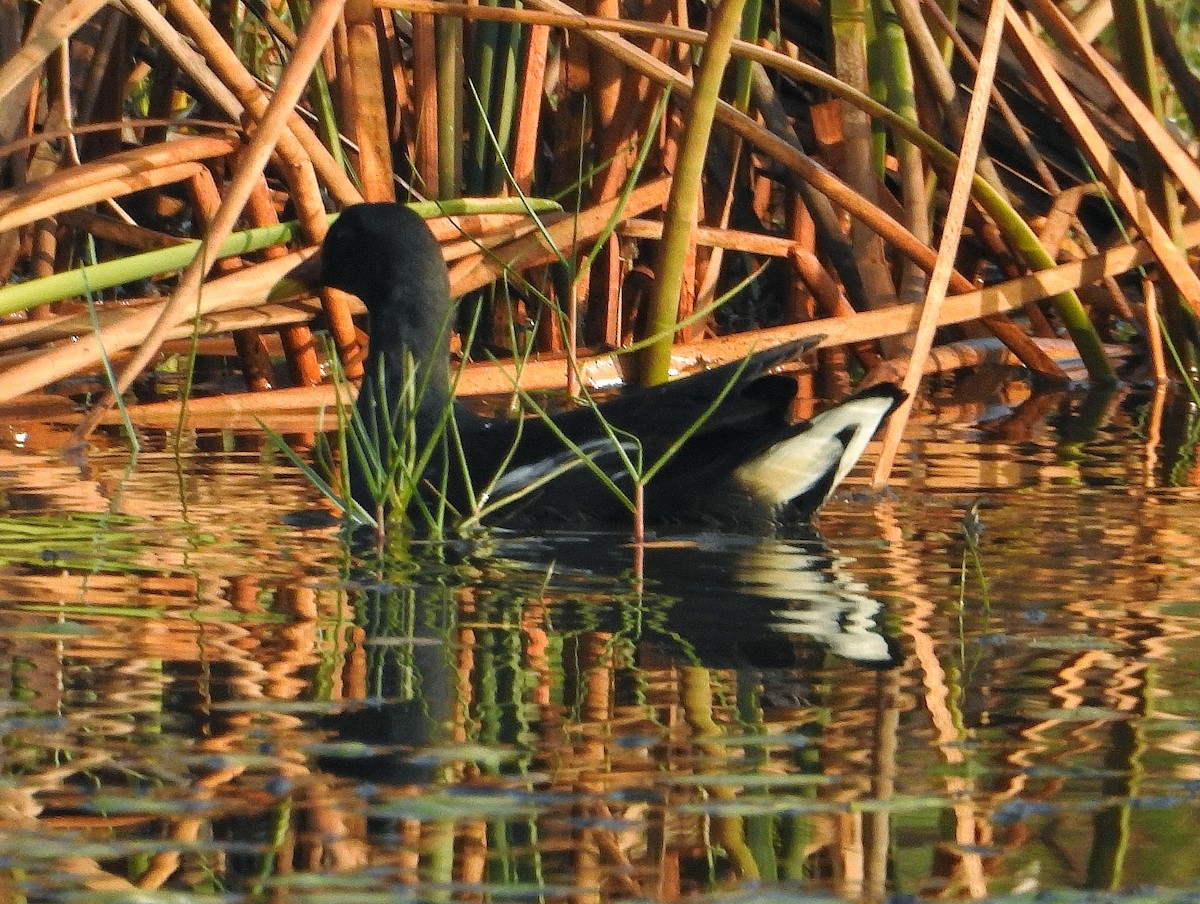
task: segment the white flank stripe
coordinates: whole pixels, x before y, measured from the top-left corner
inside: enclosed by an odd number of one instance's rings
[[[622,461],[620,470],[606,467],[598,463],[608,456],[616,456],[617,446],[606,436],[582,443],[577,450],[565,449],[559,453],[513,469],[507,472],[497,481],[490,494],[491,498],[501,499],[508,495],[522,491],[531,484],[550,475],[556,477],[590,461],[616,481],[626,472]],[[636,451],[636,443],[622,442],[619,446],[628,453]]]
[[[804,494],[833,472],[830,494],[856,464],[882,420],[893,407],[893,399],[885,397],[867,397],[850,400],[813,418],[808,430],[773,446],[757,458],[740,466],[734,473],[735,479],[756,498],[779,507]],[[846,443],[839,436],[849,429],[854,431]]]

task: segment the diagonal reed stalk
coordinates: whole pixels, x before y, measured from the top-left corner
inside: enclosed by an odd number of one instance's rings
[[[881,489],[886,484],[924,372],[924,364],[932,347],[935,331],[957,253],[970,197],[972,176],[975,171],[989,105],[992,84],[998,61],[1008,0],[991,0],[977,74],[965,123],[963,145],[940,240],[937,262],[931,275],[907,371],[902,386],[907,395],[891,416],[885,430],[882,451],[877,461],[873,479],[874,486]]]

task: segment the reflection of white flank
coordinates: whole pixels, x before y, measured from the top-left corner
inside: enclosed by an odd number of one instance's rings
[[[881,422],[895,404],[893,398],[869,396],[850,400],[813,418],[804,432],[778,443],[759,456],[736,469],[734,473],[736,480],[758,499],[778,507],[807,494],[827,480],[828,486],[820,501],[826,499],[854,466]]]
[[[767,625],[770,630],[787,635],[802,635],[827,645],[832,652],[849,660],[866,664],[887,664],[893,656],[886,639],[880,632],[876,619],[883,608],[881,603],[866,594],[867,586],[845,574],[840,566],[845,562],[807,554],[784,542],[766,541],[739,557],[735,567],[735,577],[753,595],[788,602],[787,608],[772,609],[774,620]]]

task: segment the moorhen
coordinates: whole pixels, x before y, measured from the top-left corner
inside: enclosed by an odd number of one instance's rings
[[[482,417],[452,399],[447,341],[453,312],[447,270],[439,245],[421,217],[400,203],[365,203],[348,207],[330,228],[319,253],[288,276],[311,287],[330,286],[359,296],[369,313],[370,349],[357,408],[372,435],[384,437],[396,421],[394,407],[408,387],[412,413],[408,426],[426,457],[416,462],[422,476],[421,505],[443,499],[455,512],[468,513],[473,503],[496,507],[490,523],[520,520],[539,526],[627,520],[633,481],[627,462],[648,468],[683,438],[699,418],[709,415],[644,487],[645,514],[653,522],[812,516],[853,466],[881,422],[906,396],[895,384],[878,384],[807,421],[792,423],[788,417],[798,384],[770,370],[798,356],[816,341],[804,340],[753,353],[747,360],[721,366],[648,389],[631,389],[597,405],[526,419]],[[377,495],[357,456],[350,454],[351,495],[369,514],[378,511]],[[447,412],[451,412],[461,443],[452,447]]]

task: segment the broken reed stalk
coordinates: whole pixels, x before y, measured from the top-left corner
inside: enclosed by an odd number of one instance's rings
[[[187,42],[184,37],[149,0],[123,0],[123,4],[129,12],[164,49],[181,69],[196,85],[199,90],[235,123],[240,123],[245,107],[209,66],[207,58],[194,50]]]
[[[187,401],[184,419],[192,428],[256,428],[260,419],[280,432],[305,433],[321,428],[317,412],[330,412],[337,401],[337,391],[330,383],[196,398]],[[517,378],[523,392],[555,392],[562,388],[562,361],[528,361],[519,374],[512,368],[495,366],[492,361],[468,364],[458,381],[457,390],[459,396],[496,396],[511,391]],[[923,368],[926,376],[989,365],[1009,368],[1020,362],[994,338],[950,343],[933,348]],[[728,346],[724,338],[677,346],[672,366],[677,372],[738,361],[738,346]],[[145,427],[175,427],[180,421],[182,402],[176,400],[138,404],[127,409],[133,424]],[[583,385],[590,390],[604,388],[623,378],[623,369],[617,355],[610,353],[582,361]],[[55,423],[73,423],[79,416],[71,402],[60,395],[39,398]],[[1075,353],[1068,339],[1042,340],[1045,347],[1057,359],[1069,360]],[[119,423],[118,413],[110,411],[105,417],[104,423]],[[286,428],[278,422],[286,416]],[[240,321],[231,324],[229,328],[238,328]]]
[[[993,84],[992,101],[1005,123],[1010,135],[1032,166],[1042,184],[1051,195],[1055,195],[1061,190],[1049,166],[1030,138],[1028,131],[1019,121],[1015,112],[1001,91]],[[935,0],[921,0],[918,12],[920,20],[935,22],[956,52],[971,70],[978,70],[978,60],[973,50],[957,31],[948,17]],[[936,58],[943,59],[943,54],[939,51]]]
[[[1111,275],[1122,273],[1153,260],[1146,243],[1139,240],[1090,257],[946,299],[938,323],[943,326],[973,320],[988,314],[1001,314],[1037,299]],[[311,319],[312,309],[301,305],[257,307],[257,300],[301,258],[295,253],[282,260],[253,266],[207,284],[203,298],[205,307],[199,327],[202,335],[213,335],[242,327],[283,325]],[[717,343],[700,344],[697,353],[709,360],[726,360],[747,354],[753,348],[813,336],[824,336],[822,347],[832,347],[912,331],[919,320],[919,307],[903,304],[897,308],[846,317],[830,318],[725,337]],[[93,368],[96,357],[78,352],[89,340],[85,337],[76,342],[42,354],[35,364],[11,370],[0,383],[0,401],[9,401],[68,374]],[[86,329],[86,315],[70,315],[47,322],[29,322],[0,325],[0,348],[10,348],[78,335]],[[527,362],[520,373],[521,385],[532,390],[560,385],[562,364],[555,361]],[[105,342],[111,349],[135,343],[139,329],[122,331],[107,324],[125,321],[132,315],[125,310],[102,312]],[[495,277],[477,262],[464,261],[465,279],[454,281],[456,295]],[[1191,248],[1200,246],[1200,220],[1185,225],[1184,246]],[[633,207],[658,205],[665,196],[665,184],[657,197],[635,194]],[[53,371],[33,385],[22,385],[19,379],[30,371],[37,373],[49,365]],[[532,248],[519,248],[511,258],[526,260]],[[192,327],[185,325],[172,335],[178,338],[189,335]],[[508,383],[497,379],[491,391],[504,391]],[[593,365],[590,359],[581,363],[585,374]],[[158,317],[156,310],[142,315],[152,321]],[[595,215],[595,221],[604,222],[604,213]],[[677,348],[683,354],[691,347]],[[720,358],[712,349],[720,347]]]
[[[1146,241],[1140,240],[1082,259],[945,299],[938,321],[940,327],[971,321],[987,315],[1000,315],[1056,293],[1128,271],[1154,260]],[[872,312],[828,318],[726,336],[717,341],[676,347],[677,354],[698,354],[706,360],[729,360],[746,355],[755,348],[821,335],[820,347],[833,347],[913,331],[919,322],[920,306],[910,304]],[[216,335],[235,328],[293,323],[312,318],[312,308],[302,305],[258,306],[258,301],[302,256],[292,253],[285,258],[255,265],[205,285],[200,335]],[[77,342],[41,353],[34,363],[10,368],[0,382],[0,402],[10,401],[69,374],[95,367],[95,353],[78,353],[90,340],[86,335]],[[80,335],[87,315],[73,315],[44,323],[17,323],[0,325],[0,349]],[[496,265],[490,252],[463,259],[451,286],[458,295],[494,279]],[[520,386],[532,390],[561,386],[561,361],[526,361],[519,374]],[[124,348],[135,343],[146,327],[121,330],[107,326],[109,318],[118,324],[133,316],[125,310],[102,312],[106,348]],[[501,247],[503,259],[525,263],[542,247],[535,241],[523,240]],[[666,197],[665,180],[659,180],[654,195],[639,188],[630,202],[631,209],[658,207]],[[1185,224],[1183,242],[1185,248],[1200,248],[1200,219]],[[552,236],[560,237],[570,229],[567,221],[549,226]],[[489,391],[505,391],[511,379],[495,377]],[[607,220],[608,211],[597,211],[590,219],[597,230]],[[157,309],[138,313],[150,323],[158,317]],[[589,358],[580,362],[585,376],[593,365]],[[173,336],[189,336],[192,327],[184,326]],[[435,223],[435,232],[447,229]],[[46,366],[52,373],[40,377]],[[39,376],[30,383],[29,373]],[[483,384],[471,384],[484,391]]]
[[[1196,206],[1200,206],[1200,166],[1168,131],[1159,118],[1122,78],[1116,70],[1094,47],[1082,41],[1069,22],[1057,8],[1043,0],[1029,0],[1040,21],[1062,42],[1083,58],[1092,73],[1097,76],[1114,95],[1143,136],[1147,139]]]
[[[998,60],[1008,0],[991,0],[980,54],[979,65],[964,128],[964,136],[950,198],[944,219],[936,264],[930,278],[908,368],[901,386],[908,395],[892,414],[885,429],[882,449],[876,464],[872,484],[877,490],[886,485],[923,375],[925,361],[930,351],[958,250],[990,101],[991,90]]]
[[[177,4],[174,13],[198,44],[221,69],[222,75],[241,93],[241,99],[221,82],[203,59],[182,42],[178,33],[152,6],[131,0],[129,10],[163,45],[201,90],[233,119],[238,121],[247,107],[261,113],[267,102],[262,92],[206,17],[190,3]],[[311,241],[321,237],[324,227],[323,201],[312,162],[315,158],[327,187],[349,203],[359,198],[355,189],[314,135],[310,141],[296,141],[289,131],[280,136],[279,155],[287,161],[282,170]],[[136,189],[190,179],[200,173],[195,166],[164,167],[155,157],[173,153],[183,154],[191,138],[129,151],[128,155],[145,154],[139,178],[117,175],[108,184],[92,185],[86,198],[77,183],[81,175],[96,167],[92,165],[57,174],[63,180],[70,180],[71,192],[54,191],[54,182],[39,185],[51,191],[52,207],[76,207],[100,198],[112,198]],[[347,355],[356,347],[355,334],[343,304],[327,306],[327,316],[339,348]],[[289,125],[302,139],[311,134],[294,114]],[[116,154],[98,164],[116,166],[124,155]],[[35,217],[45,211],[27,207],[22,214]],[[23,193],[19,188],[9,196],[19,203]],[[300,371],[304,365],[294,360],[293,368]]]
[[[549,248],[540,230],[490,249],[488,254],[470,256],[449,269],[452,295],[457,297],[487,285],[509,272],[557,260],[563,249],[572,249],[596,238],[608,224],[622,199],[613,199],[576,214],[562,215],[555,221],[545,216],[546,234],[556,247]],[[635,189],[624,202],[623,214],[627,216],[636,216],[663,205],[668,197],[670,177],[660,177]]]
[[[70,374],[94,367],[101,358],[101,347],[111,356],[116,352],[139,344],[162,315],[162,303],[131,313],[123,312],[111,330],[102,334],[86,333],[79,336],[77,341],[46,350],[33,360],[9,369],[0,388],[0,402],[10,401],[27,393],[36,391]],[[247,306],[247,302],[256,303],[293,267],[303,259],[303,254],[290,254],[276,260],[252,266],[226,277],[208,282],[200,299],[199,316],[216,311]]]
[[[228,49],[227,52],[228,54]]]
[[[1159,312],[1156,287],[1150,279],[1144,278],[1142,282],[1143,303],[1145,308],[1145,317],[1147,336],[1155,382],[1158,387],[1165,387],[1168,381],[1168,372],[1162,334],[1159,322]]]
[[[154,276],[165,275],[186,267],[195,257],[201,242],[179,240],[164,248],[0,287],[0,316],[29,310],[34,306],[72,298]],[[517,201],[497,202],[487,198],[482,205],[488,208],[521,206],[522,214],[471,212],[481,207],[479,200],[463,199],[445,204],[447,215],[431,222],[430,227],[442,243],[447,260],[458,260],[515,239],[533,230],[524,206]],[[0,349],[65,339],[89,332],[89,326],[75,314],[53,316],[43,321],[18,321],[0,324]],[[268,259],[287,255],[284,245],[297,239],[301,229],[296,221],[280,224],[276,218],[274,225],[259,227],[234,234],[219,249],[220,256],[243,255],[265,249]],[[109,326],[123,319],[135,303],[127,303],[121,307],[100,312],[102,342],[109,342]],[[536,210],[558,209],[553,205],[535,201],[530,204]],[[248,307],[260,303],[249,293],[244,301]],[[251,203],[261,207],[256,199],[259,194],[257,188]],[[464,233],[473,237],[470,241],[460,239]],[[266,204],[273,219],[274,207]]]

